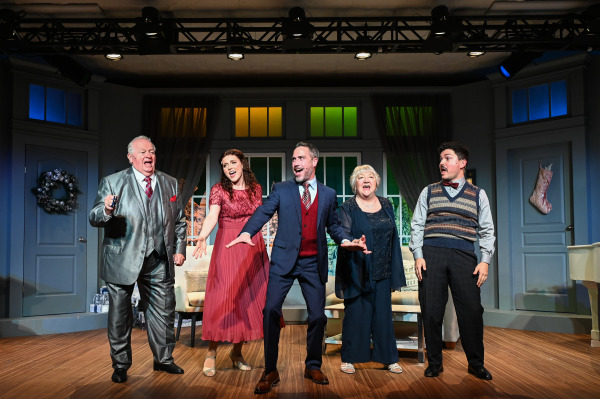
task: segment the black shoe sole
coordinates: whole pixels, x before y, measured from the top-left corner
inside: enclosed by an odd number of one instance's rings
[[[329,381],[318,381],[313,379],[310,375],[305,373],[304,376],[304,378],[309,379],[313,382],[317,384],[324,385],[328,385],[329,383]]]

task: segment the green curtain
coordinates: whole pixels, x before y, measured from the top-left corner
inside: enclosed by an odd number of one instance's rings
[[[404,96],[374,96],[373,101],[374,111],[379,135],[387,158],[395,178],[399,185],[400,192],[410,208],[414,209],[420,193],[425,186],[440,179],[438,166],[439,162],[438,146],[443,142],[449,140],[451,136],[451,122],[450,95],[406,95]]]

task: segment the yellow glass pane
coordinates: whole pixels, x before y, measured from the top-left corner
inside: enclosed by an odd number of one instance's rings
[[[269,129],[268,133],[269,137],[282,137],[282,107],[270,107],[268,112],[269,116]]]
[[[267,119],[268,111],[268,107],[250,107],[250,137],[267,137],[268,133],[268,117]]]
[[[249,119],[248,107],[236,107],[235,112],[235,137],[248,137],[249,133],[248,128],[249,130],[249,126],[248,117]]]

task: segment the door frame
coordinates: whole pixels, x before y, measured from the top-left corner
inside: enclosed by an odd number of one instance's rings
[[[514,298],[511,259],[509,211],[509,185],[508,156],[510,151],[535,146],[539,143],[548,144],[569,143],[571,148],[572,172],[572,207],[578,211],[573,213],[573,222],[574,226],[573,245],[589,244],[588,211],[588,185],[586,135],[585,119],[581,117],[570,118],[568,123],[540,122],[535,129],[504,131],[496,131],[496,193],[498,256],[498,302],[500,310],[515,310],[515,302]],[[584,311],[578,302],[577,309],[578,314]]]
[[[79,212],[89,213],[96,195],[98,182],[98,141],[96,132],[83,131],[63,126],[44,125],[33,122],[13,120],[12,142],[10,216],[10,238],[9,273],[10,277],[8,318],[18,318],[22,317],[24,273],[24,260],[23,253],[25,248],[24,237],[25,195],[30,191],[25,186],[25,162],[27,145],[35,145],[63,149],[83,151],[88,154],[88,186],[79,188],[87,193],[87,203],[79,203]],[[86,229],[87,246],[86,265],[86,295],[91,301],[91,295],[98,290],[98,229],[91,227],[88,222]]]

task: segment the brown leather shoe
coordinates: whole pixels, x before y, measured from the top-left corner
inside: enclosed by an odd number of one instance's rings
[[[279,374],[277,370],[276,370],[267,374],[264,371],[261,377],[255,388],[254,393],[257,394],[262,394],[271,391],[272,387],[278,386],[280,382]]]
[[[308,368],[305,368],[304,375],[304,377],[311,380],[315,383],[324,385],[329,384],[328,378],[324,375],[320,369],[313,369],[309,370]]]

